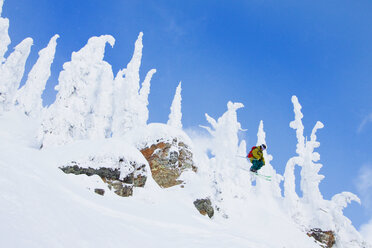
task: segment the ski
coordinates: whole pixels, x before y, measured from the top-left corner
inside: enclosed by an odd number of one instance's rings
[[[262,174],[258,174],[260,173],[250,171],[251,173],[268,181],[271,181],[271,176],[264,175]]]
[[[271,176],[265,175],[255,172],[253,172],[247,169],[243,168],[240,167],[240,169],[250,172],[250,173],[255,175],[268,181],[271,181]]]

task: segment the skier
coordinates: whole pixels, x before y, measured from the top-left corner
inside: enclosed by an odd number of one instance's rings
[[[265,165],[265,161],[264,159],[263,152],[266,148],[266,145],[264,144],[261,145],[256,147],[256,146],[253,147],[247,156],[250,160],[252,164],[250,171],[255,173]]]

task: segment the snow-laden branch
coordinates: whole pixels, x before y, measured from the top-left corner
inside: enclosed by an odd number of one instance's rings
[[[302,115],[301,108],[302,108],[298,101],[298,99],[296,96],[292,96],[292,102],[294,106],[295,120],[291,122],[290,123],[290,127],[294,129],[296,129],[296,136],[298,141],[297,145],[297,149],[296,151],[299,155],[303,154],[305,145],[304,131],[304,127],[302,123],[303,113]]]
[[[150,83],[153,76],[156,72],[156,69],[151,69],[147,74],[144,81],[143,80],[142,86],[139,93],[141,100],[145,106],[147,106],[149,102],[148,101],[148,97],[150,93],[150,88],[151,84]]]
[[[303,164],[303,159],[300,157],[296,156],[289,159],[286,165],[284,175],[284,196],[287,202],[292,206],[297,202],[298,202],[299,198],[296,192],[295,181],[295,175],[294,171],[296,165],[300,165]]]
[[[348,206],[347,205],[354,201],[360,204],[361,204],[361,201],[359,197],[354,194],[350,192],[344,192],[337,194],[332,197],[331,202],[334,204],[335,210],[340,211],[341,211]]]

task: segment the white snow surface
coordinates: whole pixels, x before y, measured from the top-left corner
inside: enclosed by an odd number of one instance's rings
[[[122,198],[109,191],[103,197],[94,193],[93,188],[107,188],[100,178],[96,176],[89,177],[84,175],[67,175],[57,168],[63,161],[85,156],[93,152],[99,154],[114,153],[126,150],[126,155],[144,162],[143,157],[125,142],[118,140],[110,140],[86,142],[79,141],[59,148],[55,147],[39,150],[30,146],[37,130],[38,123],[19,112],[12,111],[0,117],[0,160],[0,229],[3,247],[111,247],[125,246],[148,247],[245,247],[259,248],[280,247],[318,247],[315,243],[296,227],[292,221],[281,211],[279,205],[267,205],[263,199],[253,196],[249,199],[237,199],[229,203],[235,209],[228,219],[221,218],[218,214],[213,219],[200,215],[193,205],[194,198],[193,192],[199,191],[192,182],[184,188],[176,187],[164,190],[149,181],[144,189],[136,188],[133,197]],[[22,119],[23,124],[13,125]]]
[[[171,142],[175,138],[183,142],[192,148],[193,144],[191,140],[187,134],[181,129],[176,128],[162,123],[150,123],[150,124],[133,129],[121,138],[130,142],[134,146],[141,148],[147,147],[157,143],[160,141],[167,142]]]

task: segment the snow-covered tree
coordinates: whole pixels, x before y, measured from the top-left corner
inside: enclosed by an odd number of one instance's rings
[[[280,182],[284,179],[283,178],[282,176],[277,174],[276,171],[271,164],[271,162],[273,159],[272,155],[268,154],[266,149],[263,153],[265,160],[265,166],[262,167],[260,171],[262,174],[269,175],[272,177],[271,183],[267,183],[267,181],[261,180],[257,180],[256,186],[257,188],[257,192],[265,197],[267,197],[271,196],[275,198],[280,198],[281,196]],[[261,119],[259,126],[257,136],[257,146],[261,145],[262,144],[267,144],[266,141],[266,134],[264,130],[264,125],[262,120]]]
[[[296,96],[292,96],[292,101],[294,106],[295,120],[290,123],[291,128],[296,129],[297,142],[297,156],[291,158],[287,163],[284,177],[285,201],[289,211],[296,222],[308,230],[314,228],[320,228],[324,230],[333,230],[336,236],[336,244],[338,248],[349,247],[366,247],[360,235],[352,225],[350,220],[343,215],[342,211],[352,200],[360,203],[360,199],[355,195],[349,192],[344,192],[336,195],[330,200],[324,200],[319,188],[319,183],[325,177],[318,174],[322,165],[314,162],[320,161],[320,154],[313,150],[321,145],[316,139],[316,131],[324,126],[321,122],[317,122],[312,131],[310,140],[305,139],[304,132],[304,127],[302,121],[303,116],[301,111],[301,107]],[[295,190],[295,180],[294,169],[297,164],[301,167],[301,190],[303,195],[300,199]]]
[[[314,163],[320,159],[319,153],[313,152],[315,148],[319,147],[320,143],[316,141],[316,131],[324,126],[321,122],[317,122],[312,132],[310,141],[305,140],[304,133],[304,127],[302,121],[303,115],[301,111],[301,107],[296,96],[292,96],[292,100],[294,107],[295,116],[295,120],[290,123],[290,127],[296,130],[296,134],[298,142],[296,152],[298,154],[298,158],[296,162],[297,165],[301,166],[301,189],[303,193],[303,201],[307,203],[315,202],[319,202],[323,198],[319,190],[319,185],[320,181],[324,178],[324,176],[317,174],[322,166],[323,165]],[[295,169],[290,166],[287,168],[290,170]]]
[[[76,139],[104,138],[111,134],[110,130],[113,108],[112,110],[113,75],[111,65],[103,60],[106,43],[114,46],[115,40],[111,35],[105,35],[98,37],[93,37],[89,39],[87,45],[77,52],[73,52],[71,61],[64,64],[63,69],[59,76],[59,84],[55,87],[58,92],[55,102],[48,109],[42,124],[42,130],[40,136],[43,146],[56,145],[60,145]]]
[[[243,153],[246,148],[245,141],[243,141],[239,144],[238,132],[242,130],[240,124],[237,119],[237,110],[245,106],[241,103],[236,103],[228,102],[227,106],[227,110],[217,121],[206,113],[206,118],[211,127],[201,126],[204,128],[211,134],[212,138],[210,148],[211,153],[214,157],[210,159],[209,164],[210,172],[214,182],[211,182],[211,187],[214,188],[214,192],[213,199],[218,202],[219,208],[223,214],[226,214],[227,209],[223,207],[230,199],[242,197],[248,193],[251,183],[249,176],[240,169],[245,166],[247,169],[246,160],[236,156]]]
[[[176,90],[176,92],[170,109],[171,111],[169,115],[169,119],[167,123],[169,125],[179,129],[182,129],[182,120],[181,103],[182,99],[181,94],[181,82],[180,82]]]
[[[4,56],[6,52],[11,41],[9,35],[8,36],[9,23],[9,19],[1,17],[4,0],[0,0],[0,64],[2,64],[5,60]]]
[[[37,61],[29,73],[28,78],[25,84],[22,88],[17,91],[15,98],[15,103],[26,115],[30,115],[35,117],[41,115],[42,105],[42,99],[41,97],[51,73],[50,67],[53,62],[55,54],[57,42],[59,35],[56,35],[51,38],[46,48],[42,49],[39,53],[39,57]]]
[[[9,25],[9,19],[1,17],[2,9],[4,0],[0,0],[0,114],[4,111],[10,110],[13,105],[15,94],[18,89],[24,73],[26,60],[28,58],[33,41],[31,38],[27,38],[17,45],[12,53],[5,60],[4,56],[8,49],[8,47],[11,41],[8,33]]]
[[[148,115],[148,96],[150,92],[150,82],[153,75],[156,71],[155,69],[150,70],[147,74],[140,89],[140,77],[139,72],[141,63],[143,46],[142,41],[143,33],[141,32],[138,37],[137,41],[135,43],[135,48],[133,56],[126,69],[120,70],[115,77],[114,90],[114,102],[115,108],[113,118],[113,124],[112,128],[113,136],[121,136],[133,128],[147,125]]]
[[[284,186],[286,199],[291,201],[290,205],[294,206],[295,202],[298,201],[298,196],[295,191],[295,178],[294,173],[295,165],[299,165],[301,168],[301,189],[303,194],[302,201],[307,204],[318,203],[323,199],[319,189],[319,183],[325,177],[317,173],[323,165],[314,163],[320,159],[319,153],[313,151],[315,148],[319,147],[320,143],[316,141],[316,131],[321,128],[323,128],[323,124],[321,122],[317,122],[312,132],[310,141],[305,140],[304,133],[304,127],[302,121],[303,115],[301,111],[301,107],[296,96],[292,96],[292,101],[294,106],[295,120],[290,123],[290,127],[296,130],[296,134],[298,142],[296,152],[298,155],[290,159],[287,164],[284,176],[285,176],[285,182]]]
[[[212,154],[218,158],[228,158],[235,157],[239,148],[239,144],[238,131],[242,130],[240,124],[237,119],[237,110],[245,106],[241,103],[233,103],[229,101],[227,105],[228,110],[216,121],[215,119],[211,117],[207,114],[205,114],[207,120],[212,127],[208,127],[202,126],[204,128],[212,135],[213,139],[212,150]]]
[[[24,73],[26,60],[28,58],[33,41],[31,38],[27,38],[20,43],[20,44],[16,46],[14,50],[0,67],[0,112],[10,110],[13,105],[14,100],[16,92],[19,87]]]

